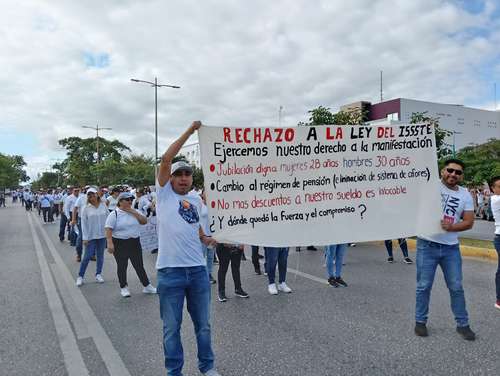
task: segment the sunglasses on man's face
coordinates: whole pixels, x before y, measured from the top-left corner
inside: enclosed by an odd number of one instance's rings
[[[446,168],[446,171],[451,174],[454,173],[456,174],[454,175],[460,176],[464,173],[463,172],[462,170],[459,170],[451,168]]]

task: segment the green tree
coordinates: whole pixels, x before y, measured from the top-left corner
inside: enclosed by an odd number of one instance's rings
[[[412,113],[410,121],[411,124],[423,123],[430,124],[434,127],[435,131],[436,143],[436,148],[438,160],[450,155],[451,153],[450,145],[445,142],[446,138],[452,135],[453,132],[440,128],[439,123],[439,118],[433,117],[427,115],[427,111],[423,112],[416,112]]]
[[[340,111],[336,113],[331,112],[330,108],[320,106],[307,112],[310,114],[309,121],[305,123],[303,122],[299,123],[299,125],[311,126],[316,125],[356,125],[364,123],[364,119],[366,114],[360,110],[344,111]]]
[[[123,170],[122,181],[116,183],[122,182],[131,185],[139,187],[140,186],[145,186],[154,185],[155,181],[154,164],[154,157],[149,157],[142,155],[133,154],[123,159]]]
[[[6,155],[0,153],[0,188],[17,188],[20,182],[25,182],[29,180],[29,178],[23,167],[27,165],[22,156],[16,155]]]
[[[40,173],[38,177],[32,184],[32,189],[35,190],[55,188],[59,186],[60,186],[61,182],[60,176],[61,175],[56,172],[43,172],[40,176]]]
[[[94,167],[98,162],[103,163],[110,161],[121,161],[123,153],[130,150],[130,148],[117,140],[110,141],[103,138],[99,137],[99,161],[96,154],[97,146],[97,138],[90,138],[84,139],[77,137],[72,137],[59,140],[59,144],[67,149],[67,158],[61,163],[64,167],[64,172],[70,184],[80,185],[89,184],[99,184],[101,168]]]
[[[489,181],[493,176],[500,176],[500,139],[491,139],[484,144],[464,147],[456,154],[456,158],[462,160],[466,166],[464,178],[464,183],[467,185],[472,185],[477,186]]]

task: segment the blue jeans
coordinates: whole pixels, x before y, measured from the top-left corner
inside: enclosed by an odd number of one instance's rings
[[[77,255],[81,256],[82,254],[83,246],[82,241],[83,243],[82,236],[82,232],[81,221],[79,217],[77,220],[78,232],[79,232],[76,239],[76,249]]]
[[[278,265],[279,277],[279,283],[285,282],[286,278],[287,266],[287,261],[289,249],[288,247],[282,248],[268,247],[264,247],[265,255],[265,265],[266,271],[268,275],[269,284],[274,284],[275,282],[276,265]]]
[[[211,329],[209,320],[210,298],[210,288],[206,266],[197,266],[193,267],[168,267],[158,270],[158,290],[160,305],[160,313],[163,324],[163,338],[165,365],[169,376],[181,376],[184,362],[183,350],[180,331],[182,322],[184,298],[187,302],[187,308],[193,322],[198,348],[198,368],[203,374],[214,367],[214,356],[211,344]]]
[[[451,302],[451,308],[456,322],[459,327],[467,326],[469,323],[462,283],[462,260],[459,248],[459,244],[451,245],[441,244],[418,238],[417,243],[416,265],[417,269],[416,304],[416,322],[423,323],[427,322],[428,316],[430,296],[436,270],[438,265],[441,267],[449,291]]]
[[[326,265],[327,269],[328,277],[341,277],[343,263],[343,259],[347,249],[347,243],[343,244],[336,244],[327,246],[325,251],[326,259]],[[335,261],[335,272],[333,265]]]
[[[89,241],[85,249],[85,253],[80,265],[79,276],[83,278],[87,267],[91,257],[96,255],[96,275],[102,273],[104,258],[104,252],[106,245],[106,238],[100,239],[93,239]]]
[[[212,274],[213,267],[214,255],[215,252],[213,248],[208,248],[206,245],[202,244],[202,247],[203,253],[206,259],[206,262],[207,272],[210,277]]]
[[[496,297],[497,301],[500,301],[500,235],[495,235],[494,241],[494,245],[498,255],[498,264],[495,281],[496,287]]]
[[[63,213],[61,213],[60,220],[59,239],[62,241],[64,241],[66,228],[67,226],[67,218],[65,214]]]
[[[409,257],[408,250],[408,248],[406,238],[398,238],[398,242],[404,257],[407,258]],[[392,240],[385,240],[384,242],[389,257],[393,259],[393,249]]]

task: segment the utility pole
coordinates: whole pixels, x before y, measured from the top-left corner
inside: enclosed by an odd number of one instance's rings
[[[283,107],[281,104],[279,107],[279,125],[281,128],[281,124],[282,116]]]
[[[107,128],[99,127],[98,123],[96,126],[97,127],[83,126],[81,127],[83,128],[92,129],[96,131],[96,140],[97,158],[97,164],[101,163],[100,162],[100,158],[99,141],[99,130],[112,130],[112,128]]]

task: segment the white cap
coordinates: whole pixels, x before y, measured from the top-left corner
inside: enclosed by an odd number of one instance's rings
[[[171,174],[174,174],[175,172],[185,170],[183,171],[188,171],[193,174],[193,170],[190,164],[184,161],[179,161],[174,163],[173,163],[171,167]]]
[[[88,188],[86,192],[87,194],[92,193],[96,194],[97,192],[97,190],[93,187],[89,187],[91,188]]]

